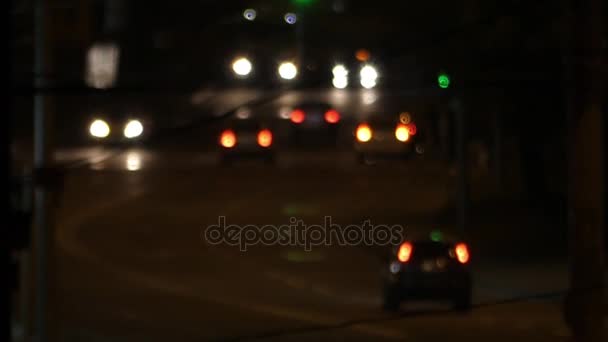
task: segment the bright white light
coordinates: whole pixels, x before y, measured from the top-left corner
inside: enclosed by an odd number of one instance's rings
[[[348,78],[346,77],[334,77],[332,82],[334,87],[338,89],[345,89],[348,85]]]
[[[367,65],[362,68],[360,72],[360,76],[362,80],[365,79],[374,80],[374,81],[378,78],[378,74],[376,69],[373,66]]]
[[[126,162],[126,166],[127,170],[132,171],[136,171],[141,169],[141,156],[136,152],[130,152],[127,156]]]
[[[246,9],[243,13],[243,17],[247,20],[251,21],[255,20],[257,16],[257,12],[253,9]]]
[[[95,88],[102,89],[112,87],[116,81],[118,72],[118,67],[120,55],[120,50],[118,45],[112,43],[104,44],[99,43],[94,45],[88,50],[86,58],[86,69],[85,80],[88,85]]]
[[[297,21],[297,15],[293,13],[286,13],[284,17],[285,22],[291,25],[295,24]]]
[[[92,122],[89,128],[89,133],[90,131],[91,136],[98,138],[103,138],[107,137],[110,133],[110,127],[105,121],[98,119]]]
[[[372,91],[365,91],[362,96],[362,100],[365,105],[371,105],[375,103],[378,99],[378,96]]]
[[[334,76],[334,78],[345,78],[348,76],[349,72],[347,68],[342,65],[336,65],[332,70],[332,72]]]
[[[127,124],[124,129],[123,133],[126,138],[131,139],[139,137],[143,132],[144,128],[141,122],[137,120],[132,120],[127,123]]]
[[[244,58],[239,58],[234,61],[232,65],[233,70],[237,75],[242,76],[246,76],[250,74],[252,70],[252,65],[250,61],[246,58],[242,57]]]
[[[280,77],[286,80],[290,80],[294,79],[297,76],[298,72],[298,70],[294,63],[288,62],[284,62],[279,66],[278,71]]]
[[[374,88],[377,84],[375,79],[372,79],[365,78],[361,79],[361,84],[364,88],[369,89],[370,89]]]

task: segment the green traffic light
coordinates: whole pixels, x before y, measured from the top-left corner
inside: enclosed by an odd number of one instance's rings
[[[438,83],[440,88],[446,89],[449,87],[450,83],[450,79],[448,75],[446,74],[440,74],[438,77]]]

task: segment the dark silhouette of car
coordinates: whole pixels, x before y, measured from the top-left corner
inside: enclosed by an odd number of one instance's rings
[[[387,311],[397,311],[403,301],[414,300],[446,300],[451,302],[454,308],[459,311],[468,311],[471,307],[472,285],[471,273],[469,268],[470,254],[468,246],[463,242],[454,243],[442,241],[422,240],[413,240],[403,242],[393,249],[383,273],[383,308]]]
[[[275,162],[275,144],[274,135],[270,127],[255,120],[249,120],[235,119],[227,123],[218,135],[219,155],[220,164],[230,164],[234,161],[240,159],[259,159],[269,163]]]

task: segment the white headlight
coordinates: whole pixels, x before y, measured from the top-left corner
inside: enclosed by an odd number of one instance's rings
[[[332,69],[332,72],[335,78],[338,78],[347,77],[349,73],[347,68],[343,65],[339,64]]]
[[[92,122],[89,128],[89,132],[91,136],[98,138],[103,138],[107,137],[110,133],[110,127],[104,120],[98,119]]]
[[[361,84],[364,88],[368,89],[371,89],[375,87],[377,84],[375,79],[363,79],[361,80]]]
[[[334,87],[338,89],[345,89],[348,85],[348,78],[344,77],[334,77],[333,81],[332,82]]]
[[[233,62],[232,66],[234,73],[240,76],[246,76],[250,74],[253,68],[251,62],[246,58],[238,58]]]
[[[284,62],[286,63],[283,63],[279,66],[278,71],[280,77],[286,80],[290,80],[294,79],[297,76],[298,72],[298,70],[294,63],[288,62]]]
[[[361,79],[373,79],[373,80],[377,79],[378,75],[377,71],[373,66],[367,65],[361,69],[360,74]]]
[[[127,124],[124,129],[123,133],[126,138],[130,139],[139,137],[143,132],[144,128],[141,122],[137,120],[132,120],[127,123]]]

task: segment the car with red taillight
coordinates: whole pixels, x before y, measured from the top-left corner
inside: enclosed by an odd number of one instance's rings
[[[388,311],[395,311],[399,309],[402,302],[421,300],[432,300],[447,301],[452,304],[453,308],[459,311],[468,311],[471,307],[472,285],[470,266],[471,255],[468,245],[463,242],[434,241],[422,239],[406,241],[395,247],[390,255],[388,264],[383,272],[383,308]]]
[[[273,162],[275,157],[275,140],[273,130],[268,126],[254,120],[235,120],[230,122],[222,128],[218,135],[219,158],[221,163],[228,164],[238,159],[259,159],[268,162]]]
[[[338,132],[342,119],[342,115],[337,109],[326,103],[314,103],[302,103],[294,107],[290,113],[290,120],[291,130],[290,134],[293,142],[300,145],[324,143],[333,144],[337,143]]]
[[[366,120],[361,120],[356,126],[354,133],[354,146],[359,163],[364,163],[373,158],[391,158],[406,159],[416,153],[423,151],[418,138],[418,128],[415,122],[411,121],[404,123],[392,116],[385,116],[377,115]]]

